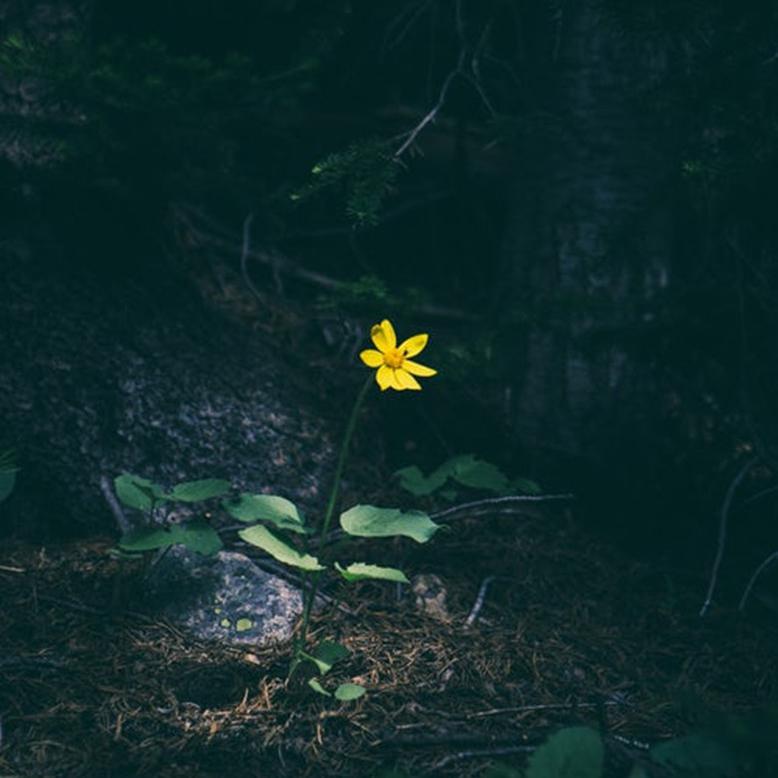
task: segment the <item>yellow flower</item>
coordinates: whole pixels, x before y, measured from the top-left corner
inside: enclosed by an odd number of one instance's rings
[[[360,358],[368,367],[377,368],[376,380],[383,391],[390,388],[400,391],[408,389],[413,390],[420,390],[421,386],[413,376],[427,377],[435,375],[437,371],[407,359],[418,354],[425,348],[429,336],[425,334],[418,334],[407,339],[398,346],[395,331],[390,321],[384,320],[371,328],[371,339],[378,350],[372,349],[363,350],[360,354]]]

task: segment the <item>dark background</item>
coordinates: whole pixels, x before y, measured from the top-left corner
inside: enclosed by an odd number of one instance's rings
[[[633,550],[709,564],[714,549],[717,515],[731,481],[754,456],[735,503],[773,486],[776,454],[776,227],[774,194],[778,145],[778,11],[772,2],[722,0],[558,1],[270,2],[159,2],[23,3],[11,0],[2,9],[2,69],[5,88],[0,128],[0,205],[3,242],[23,239],[37,247],[44,271],[84,277],[112,294],[130,282],[152,306],[171,310],[197,294],[217,261],[237,269],[248,217],[253,247],[320,275],[312,282],[259,260],[247,266],[263,302],[255,313],[266,339],[288,354],[299,372],[321,369],[323,320],[341,344],[349,332],[388,315],[402,332],[431,332],[428,361],[441,371],[418,398],[398,397],[395,414],[382,430],[383,464],[390,470],[413,461],[429,469],[451,454],[472,451],[551,490],[576,491],[581,518]],[[750,571],[776,541],[770,494],[736,512],[731,563]],[[401,153],[404,143],[437,104],[437,114]],[[23,435],[2,442],[24,453]]]

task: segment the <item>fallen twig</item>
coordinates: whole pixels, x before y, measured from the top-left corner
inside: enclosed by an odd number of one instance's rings
[[[440,519],[456,513],[467,511],[483,507],[501,507],[515,503],[555,501],[562,500],[575,500],[575,495],[568,493],[564,494],[538,495],[518,495],[487,498],[481,500],[460,504],[447,509],[430,514],[430,518],[435,519]]]
[[[470,628],[476,620],[483,606],[485,600],[486,592],[490,584],[495,580],[495,576],[492,575],[485,578],[480,587],[474,604],[465,622],[465,629]]]

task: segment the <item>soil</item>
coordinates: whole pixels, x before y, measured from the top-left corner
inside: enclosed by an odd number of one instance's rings
[[[360,559],[398,565],[410,575],[435,575],[445,588],[444,619],[392,585],[335,583],[326,590],[334,599],[316,615],[311,640],[338,640],[351,652],[322,682],[330,691],[340,682],[358,682],[369,689],[363,698],[346,704],[314,693],[307,685],[304,671],[287,680],[289,646],[228,648],[198,641],[139,611],[134,593],[142,585],[140,568],[110,557],[111,540],[100,537],[70,545],[10,545],[0,550],[0,713],[2,717],[1,776],[366,776],[383,774],[476,776],[495,763],[520,766],[533,748],[559,727],[583,724],[597,728],[606,736],[609,775],[626,775],[645,747],[694,728],[685,700],[713,711],[747,712],[765,703],[776,690],[775,628],[717,606],[702,620],[698,614],[707,583],[705,577],[635,561],[584,532],[565,509],[507,515],[459,515],[425,547],[403,542],[381,544],[382,558],[362,546]],[[478,618],[466,624],[487,577],[492,576]]]

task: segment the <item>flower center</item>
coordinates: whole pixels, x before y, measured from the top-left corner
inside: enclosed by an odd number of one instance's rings
[[[405,358],[405,352],[395,348],[383,354],[384,362],[387,366],[395,369],[400,368]]]

